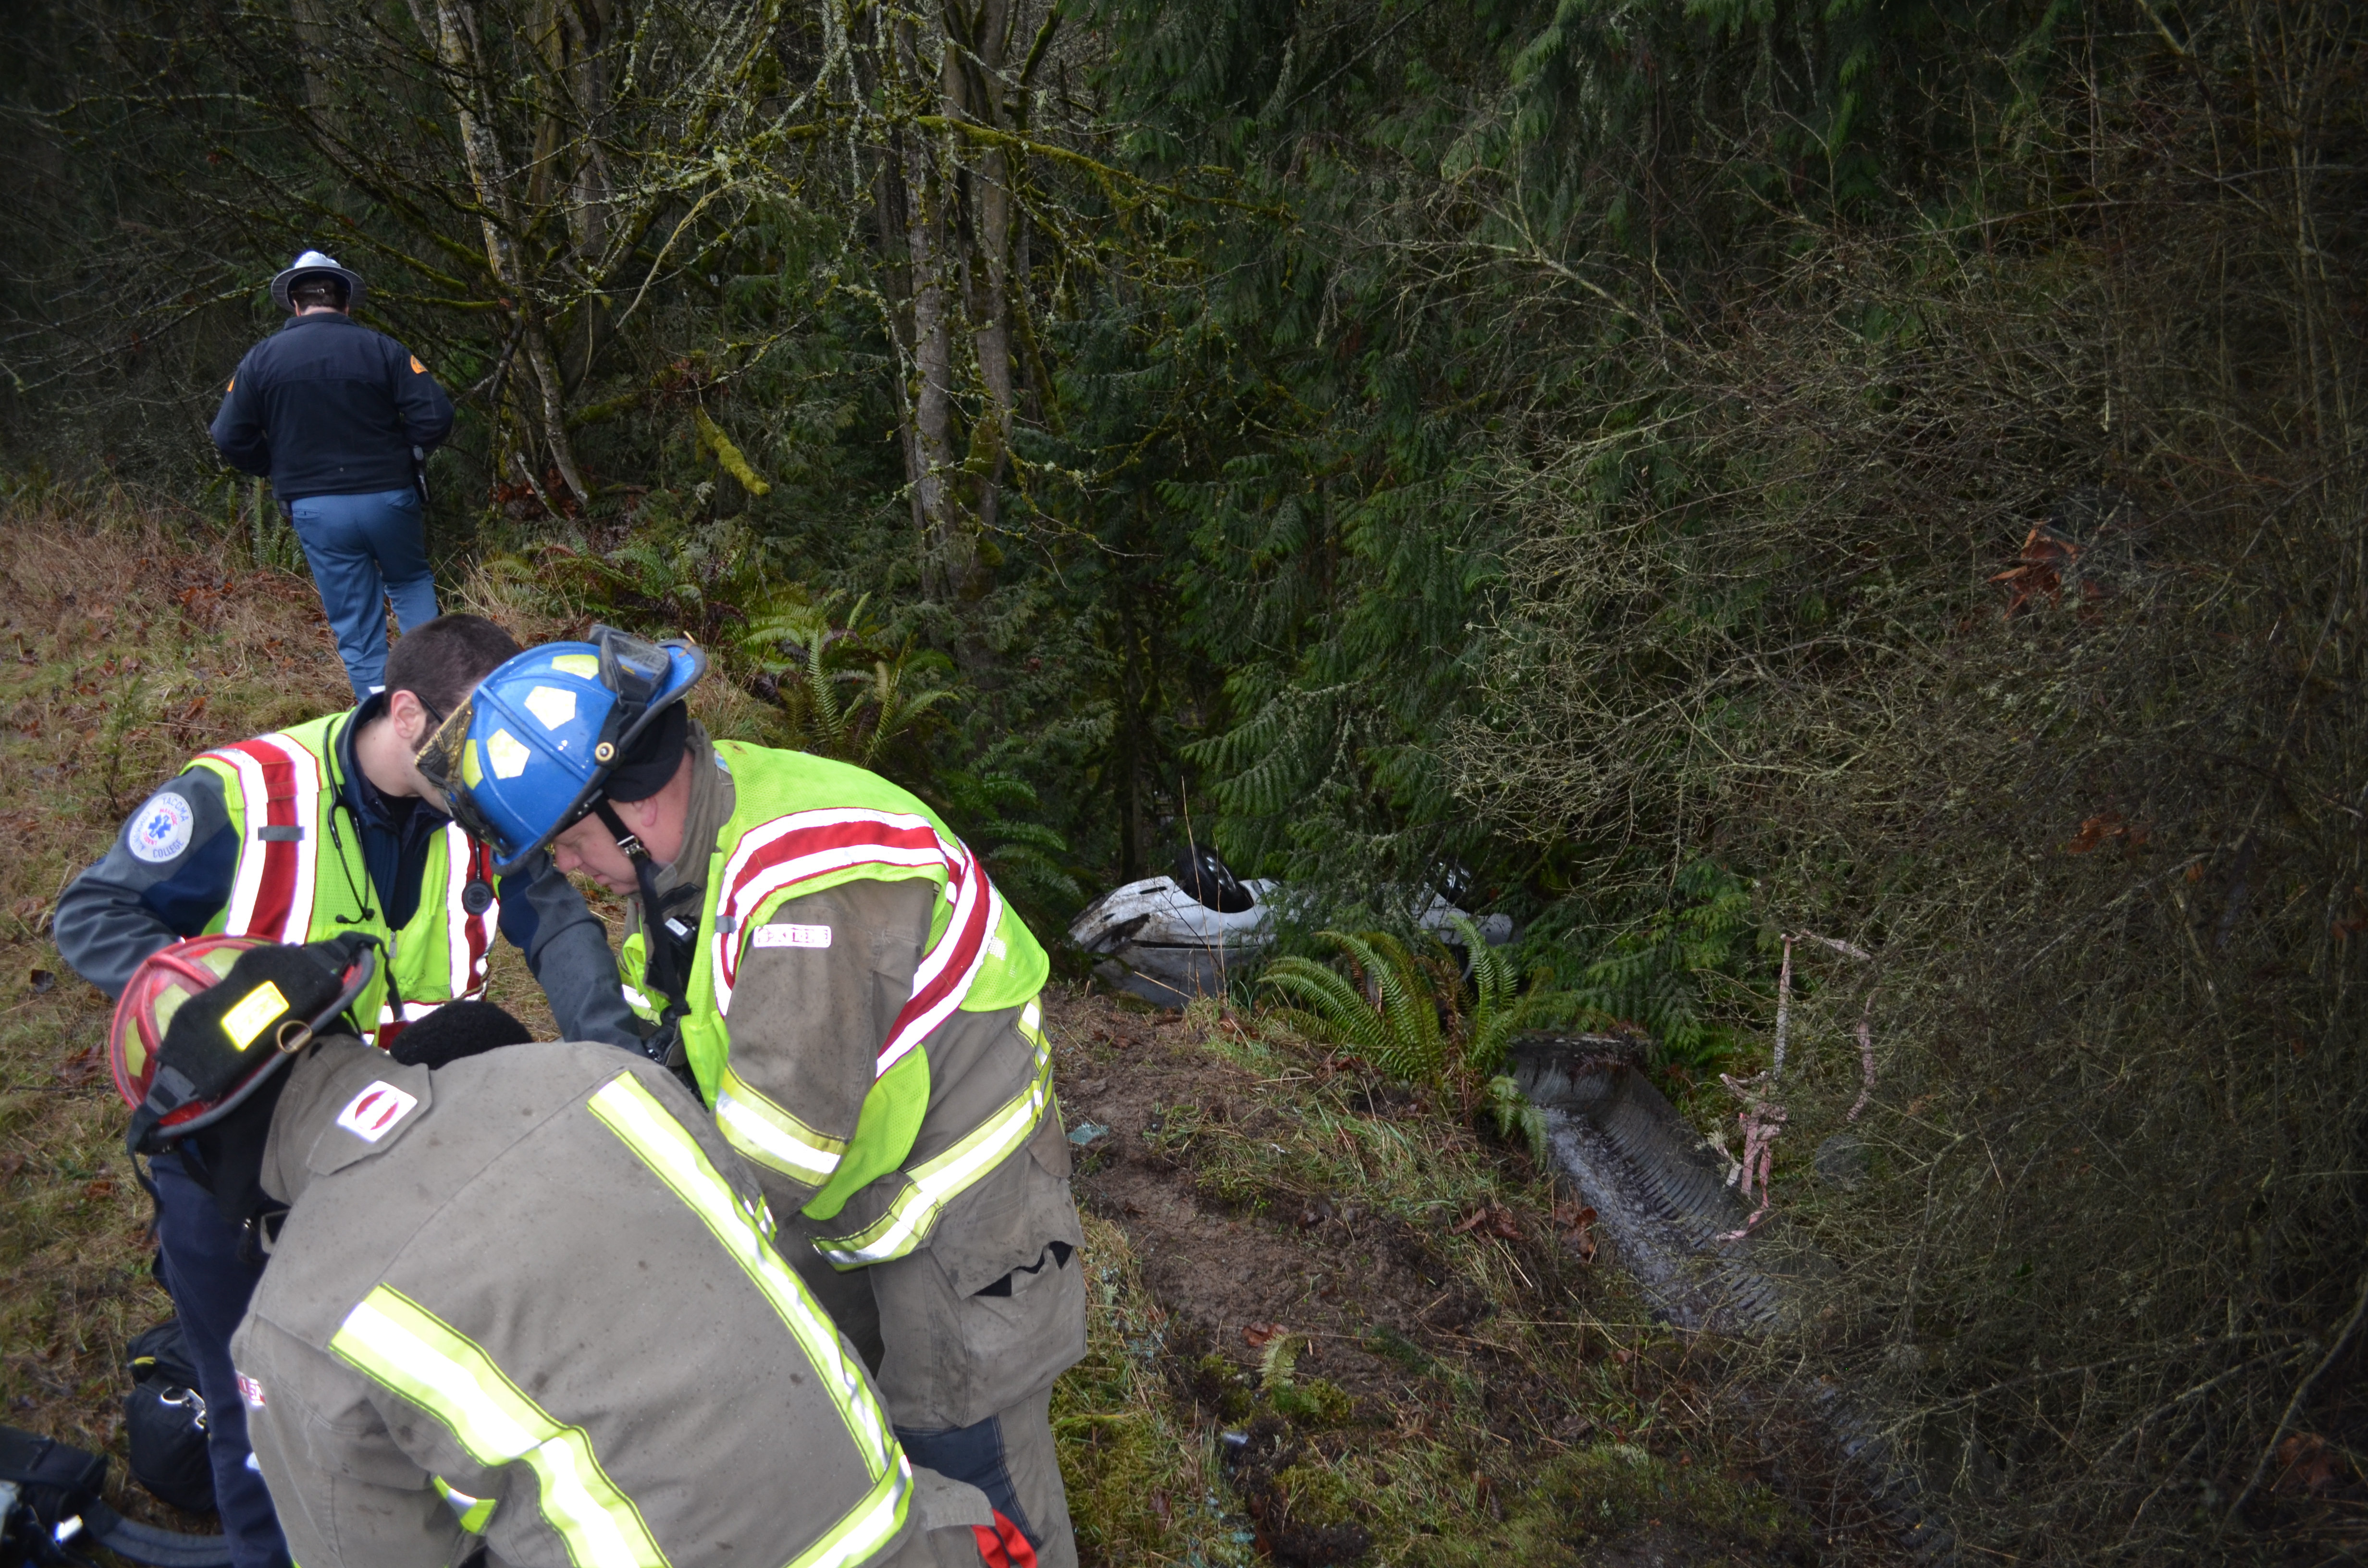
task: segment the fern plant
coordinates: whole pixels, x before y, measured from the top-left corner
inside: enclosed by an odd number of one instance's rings
[[[1446,949],[1434,941],[1431,952],[1418,956],[1387,932],[1318,933],[1348,960],[1355,977],[1305,958],[1289,955],[1269,964],[1258,982],[1292,1001],[1288,1013],[1299,1026],[1355,1051],[1402,1080],[1451,1089],[1468,1104],[1485,1093],[1493,1106],[1520,1099],[1518,1089],[1497,1073],[1517,1031],[1569,1016],[1577,998],[1542,983],[1524,995],[1508,959],[1485,942],[1474,920],[1459,913],[1450,916],[1472,962],[1468,989]]]
[[[1525,1096],[1510,1075],[1497,1074],[1489,1079],[1484,1088],[1485,1106],[1500,1139],[1523,1143],[1541,1165],[1546,1164],[1551,1154],[1549,1131],[1543,1112]]]
[[[528,559],[512,557],[499,567],[499,574],[557,587],[577,608],[598,619],[662,635],[680,633],[709,645],[724,641],[728,628],[771,615],[785,597],[794,605],[803,590],[780,585],[768,572],[768,552],[760,540],[740,524],[684,521],[672,517],[670,494],[654,492],[644,504],[645,525],[622,545],[600,555],[557,541],[545,541]]]
[[[1292,1384],[1297,1359],[1308,1342],[1306,1335],[1295,1334],[1278,1334],[1267,1343],[1260,1358],[1259,1381],[1263,1391],[1272,1394],[1290,1390]]]
[[[985,860],[996,886],[1018,903],[1033,923],[1056,925],[1084,901],[1084,888],[1064,865],[1070,852],[1067,843],[1055,830],[1019,813],[1040,811],[1038,793],[1025,779],[1006,771],[940,768],[929,798]]]
[[[1412,953],[1395,937],[1381,930],[1351,935],[1326,929],[1317,937],[1338,949],[1357,970],[1357,981],[1331,967],[1293,954],[1272,961],[1259,978],[1260,985],[1279,992],[1297,1005],[1290,1010],[1295,1023],[1370,1060],[1395,1077],[1429,1084],[1442,1080],[1449,1063],[1448,1039],[1431,985]]]
[[[1734,1028],[1715,1016],[1713,993],[1725,982],[1738,983],[1758,938],[1748,884],[1713,861],[1696,861],[1679,871],[1668,899],[1612,937],[1588,969],[1575,997],[1581,1018],[1601,1026],[1636,1028],[1649,1036],[1656,1066],[1682,1068],[1698,1078],[1715,1071],[1740,1047]]]
[[[933,710],[954,697],[952,687],[931,686],[915,691],[916,676],[951,668],[941,654],[914,652],[908,644],[889,651],[881,648],[879,630],[864,620],[871,596],[860,597],[839,625],[834,626],[829,616],[841,596],[833,593],[815,602],[787,604],[751,620],[735,645],[755,674],[768,680],[789,722],[789,744],[803,750],[880,771],[899,741],[914,737]]]

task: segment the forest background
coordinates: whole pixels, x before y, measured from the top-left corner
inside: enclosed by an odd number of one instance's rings
[[[2362,451],[2363,17],[2342,5],[1543,0],[960,0],[910,9],[845,0],[24,0],[0,50],[10,153],[0,168],[0,422],[15,506],[131,496],[257,562],[298,563],[267,492],[221,469],[203,430],[237,356],[274,324],[263,280],[316,244],[367,277],[361,317],[406,343],[455,394],[461,423],[430,464],[432,542],[450,585],[708,643],[761,734],[875,765],[939,805],[1046,934],[1109,883],[1160,871],[1189,840],[1304,892],[1309,926],[1400,926],[1432,889],[1517,919],[1521,971],[1650,1035],[1663,1080],[1708,1130],[1733,1116],[1716,1076],[1768,1070],[1788,937],[1794,942],[1778,1202],[1792,1238],[1833,1261],[1822,1300],[1768,1360],[1863,1389],[1969,1541],[2033,1562],[2245,1552],[2358,1490],[2368,1228],[2362,1224],[2368,551]],[[1850,1122],[1865,1179],[1819,1183],[1806,1153]],[[1853,1122],[1862,1017],[1878,1062],[1874,1100]]]

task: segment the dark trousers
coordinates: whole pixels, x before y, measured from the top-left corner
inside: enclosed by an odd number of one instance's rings
[[[1050,1385],[1012,1407],[969,1426],[945,1431],[920,1432],[896,1426],[897,1440],[911,1461],[981,1489],[1003,1521],[1014,1527],[1029,1545],[1040,1568],[1076,1568],[1077,1553],[1056,1458],[1049,1416]]]
[[[189,1178],[176,1153],[155,1156],[149,1165],[157,1197],[157,1229],[166,1288],[173,1300],[206,1405],[208,1443],[221,1521],[232,1552],[233,1568],[290,1568],[290,1560],[263,1476],[251,1467],[245,1413],[228,1347],[262,1272],[262,1265],[241,1260],[241,1233],[222,1217],[210,1194]]]

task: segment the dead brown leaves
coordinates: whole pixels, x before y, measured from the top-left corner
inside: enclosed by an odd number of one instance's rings
[[[1591,1228],[1599,1216],[1596,1210],[1575,1199],[1567,1199],[1556,1204],[1553,1212],[1554,1222],[1565,1245],[1571,1249],[1583,1266],[1591,1266],[1598,1255],[1598,1244]]]
[[[2151,827],[2144,824],[2130,824],[2116,811],[2106,811],[2084,819],[2075,837],[2063,846],[2065,853],[2076,856],[2084,855],[2106,844],[2120,841],[2125,852],[2144,848],[2151,836]]]
[[[104,1045],[95,1045],[68,1059],[56,1069],[52,1078],[60,1086],[79,1087],[87,1085],[108,1070]]]
[[[2067,577],[2072,576],[2086,546],[2043,524],[2032,528],[2012,566],[1991,576],[1988,581],[2005,585],[2009,598],[2003,613],[2009,619],[2035,601],[2044,600],[2051,605],[2060,603]],[[2104,587],[2092,577],[2084,577],[2078,583],[2082,601],[2094,601],[2106,597]]]
[[[1496,1237],[1508,1241],[1520,1241],[1523,1237],[1518,1221],[1509,1210],[1498,1204],[1489,1203],[1484,1205],[1450,1230],[1452,1234],[1477,1234]]]
[[[2326,1490],[2343,1479],[2348,1467],[2340,1451],[2317,1434],[2296,1434],[2284,1439],[2276,1451],[2282,1471],[2272,1489],[2279,1492],[2312,1494]]]

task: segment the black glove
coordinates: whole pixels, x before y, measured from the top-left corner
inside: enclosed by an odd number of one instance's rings
[[[389,1057],[403,1064],[434,1068],[506,1046],[531,1042],[533,1035],[519,1020],[496,1005],[480,1001],[455,1001],[438,1007],[425,1018],[400,1030],[388,1049]]]

